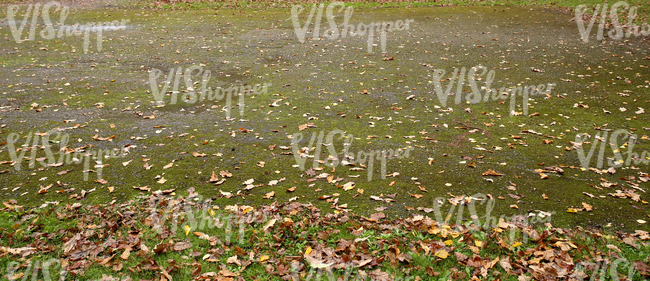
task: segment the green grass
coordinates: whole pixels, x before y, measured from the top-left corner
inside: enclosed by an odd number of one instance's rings
[[[500,233],[490,230],[462,231],[457,235],[431,234],[428,226],[406,219],[373,223],[351,213],[324,216],[316,215],[319,211],[303,204],[302,211],[292,211],[285,205],[278,208],[263,206],[245,214],[241,210],[234,212],[211,208],[209,201],[207,206],[214,212],[206,211],[181,203],[169,208],[169,219],[164,222],[162,231],[156,231],[146,218],[152,214],[145,198],[123,204],[73,207],[69,205],[22,211],[8,201],[0,212],[0,243],[14,249],[22,247],[38,247],[39,251],[21,258],[8,253],[0,253],[0,268],[8,269],[8,265],[23,264],[15,273],[25,273],[35,261],[66,260],[81,249],[76,246],[65,254],[63,245],[79,232],[87,239],[83,243],[89,250],[110,240],[115,241],[120,249],[111,246],[97,251],[97,258],[85,257],[90,263],[78,270],[74,278],[78,280],[95,280],[105,275],[137,279],[160,279],[160,270],[147,270],[145,264],[152,261],[159,266],[170,270],[169,274],[175,279],[188,280],[197,276],[192,273],[200,265],[200,273],[219,272],[225,269],[241,274],[246,280],[282,280],[282,264],[286,265],[297,257],[303,262],[306,251],[320,251],[321,247],[337,248],[341,239],[358,242],[352,244],[357,249],[345,248],[339,255],[367,254],[379,263],[361,268],[367,272],[378,269],[412,281],[417,275],[424,280],[467,280],[479,270],[458,261],[455,252],[471,258],[489,261],[509,257],[512,264],[538,257],[534,252],[550,248],[558,250],[557,241],[571,242],[575,247],[566,252],[577,262],[594,260],[597,255],[626,258],[629,262],[640,261],[647,263],[650,250],[647,242],[637,240],[635,248],[621,241],[628,234],[585,231],[581,229],[562,229],[539,226],[535,228],[543,236],[537,241],[523,237],[518,227],[510,240],[510,230]],[[313,278],[321,274],[324,281],[330,276],[357,276],[357,270],[327,268],[322,270],[302,270],[304,281],[311,272]],[[516,280],[516,275],[510,274],[496,263],[482,280]],[[192,246],[180,252],[170,249],[158,255],[152,251],[158,244],[189,242]],[[444,248],[450,256],[441,258],[423,247],[434,243],[450,243]],[[235,224],[229,232],[226,221],[249,220],[257,213],[257,219],[251,223],[242,225],[244,235],[240,240],[239,229]],[[200,225],[201,221],[218,217],[223,226]],[[499,246],[500,240],[522,242],[517,248]],[[199,238],[195,230],[217,239],[215,243]],[[57,279],[61,264],[49,268],[51,276]],[[240,266],[226,261],[234,255],[247,266]],[[135,248],[128,257],[122,258],[126,245]],[[272,217],[277,221],[266,231],[262,230]],[[621,275],[627,274],[626,264],[618,268]],[[100,266],[100,261],[113,255],[109,263]],[[185,232],[185,225],[193,226],[188,236]],[[637,272],[633,280],[642,280],[642,276]],[[167,208],[166,204],[155,207],[160,211]],[[148,246],[149,252],[143,252],[141,244]],[[613,252],[611,245],[619,248],[621,252]],[[288,221],[293,221],[293,225],[282,226]],[[269,212],[267,216],[261,216],[259,212]],[[43,234],[52,236],[43,240]],[[66,270],[72,263],[65,263]],[[175,213],[177,220],[170,219]],[[405,259],[396,259],[398,254]],[[73,277],[70,271],[66,277]],[[166,197],[151,196],[160,199]]]
[[[382,1],[360,0],[342,0],[347,6],[351,6],[357,8],[374,8],[378,7],[387,8],[410,7],[428,7],[451,6],[517,6],[548,7],[568,9],[572,10],[579,5],[586,5],[589,7],[596,7],[594,5],[606,3],[601,0],[446,0],[412,1],[394,0]],[[173,0],[171,1],[140,1],[133,5],[137,7],[153,6],[165,9],[179,9],[183,10],[190,9],[214,9],[235,8],[239,9],[246,8],[258,9],[271,8],[286,8],[295,5],[311,5],[315,3],[327,5],[335,1],[311,1],[299,0],[281,1],[277,0],[259,1],[219,1]],[[626,2],[631,6],[638,6],[639,10],[639,16],[645,18],[643,22],[647,22],[647,18],[643,15],[650,11],[650,3],[643,0],[631,0]],[[617,1],[612,1],[609,5],[613,4]]]

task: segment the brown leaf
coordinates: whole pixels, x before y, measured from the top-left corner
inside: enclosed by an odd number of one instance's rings
[[[177,252],[179,252],[188,249],[192,246],[192,244],[188,242],[179,242],[175,244],[174,243],[173,250]]]
[[[510,261],[510,257],[506,257],[499,260],[499,265],[507,272],[509,272],[512,268]]]
[[[208,182],[211,183],[217,182],[219,180],[217,175],[216,175],[214,171],[213,170],[210,178]]]
[[[375,214],[371,214],[370,218],[366,220],[373,222],[377,222],[382,219],[386,217],[384,213],[373,213]]]
[[[499,173],[491,169],[487,169],[489,170],[485,172],[481,175],[486,176],[504,176],[504,174]]]
[[[104,265],[108,263],[116,254],[113,254],[113,255],[106,258],[102,260],[96,260],[96,262],[100,265]]]
[[[120,256],[121,259],[126,260],[129,258],[131,249],[130,247],[127,247],[125,250]]]
[[[219,275],[223,276],[224,277],[234,277],[239,276],[239,273],[234,273],[229,270],[226,268],[223,269],[219,271]],[[225,279],[217,278],[217,280],[227,280]],[[230,280],[234,280],[231,278],[227,279]]]
[[[159,254],[167,252],[168,246],[168,245],[170,245],[165,242],[161,242],[161,243],[155,246],[153,250],[155,254]]]
[[[316,127],[314,123],[307,123],[305,124],[299,125],[299,131],[302,131],[306,129],[307,128],[312,128]]]
[[[277,221],[277,219],[272,219],[268,221],[263,228],[263,231],[266,232],[269,228],[273,227],[273,226]]]
[[[44,187],[42,186],[41,185],[39,190],[38,192],[39,194],[43,194],[48,192],[48,191],[53,185],[54,184],[50,184]]]
[[[389,273],[381,271],[380,269],[376,269],[376,270],[369,272],[369,276],[371,280],[376,281],[389,281],[393,280]]]
[[[26,274],[24,273],[20,272],[22,273],[15,273],[15,274],[11,276],[7,276],[8,280],[12,281],[14,280],[18,280]]]
[[[63,170],[65,171],[58,172],[57,175],[64,175],[73,170]]]
[[[409,193],[409,195],[418,199],[424,197],[424,195],[417,194],[413,194]]]
[[[265,194],[267,195],[263,196],[264,199],[269,199],[275,195],[275,192],[273,191],[270,192]]]
[[[637,261],[633,262],[634,267],[638,273],[639,272],[642,275],[646,277],[650,276],[650,268],[647,263],[645,263],[642,261]]]
[[[454,252],[454,254],[458,262],[462,263],[468,259],[468,256],[465,255],[459,252]]]
[[[138,189],[138,190],[150,192],[151,190],[151,188],[148,188],[148,186],[139,187],[133,186],[134,189]]]

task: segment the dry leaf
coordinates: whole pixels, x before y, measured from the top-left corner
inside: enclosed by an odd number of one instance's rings
[[[481,175],[486,176],[504,176],[504,174],[499,173],[491,169],[487,169],[489,170],[485,172]]]

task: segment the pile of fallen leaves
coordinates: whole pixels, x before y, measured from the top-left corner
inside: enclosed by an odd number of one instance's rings
[[[50,257],[60,260],[61,272],[66,279],[133,280],[188,280],[317,280],[318,274],[340,276],[338,280],[395,280],[408,275],[413,280],[464,280],[505,279],[534,280],[580,279],[600,271],[577,271],[577,264],[608,264],[617,259],[626,259],[635,271],[635,278],[649,278],[649,233],[638,230],[634,233],[604,233],[595,230],[555,228],[548,223],[534,227],[501,220],[493,229],[483,229],[469,224],[463,226],[440,223],[421,215],[389,221],[383,213],[376,213],[366,217],[339,210],[325,214],[312,205],[295,202],[281,204],[275,203],[257,208],[246,206],[218,206],[216,201],[200,199],[191,189],[187,197],[173,197],[160,192],[121,204],[94,205],[70,204],[63,206],[47,205],[27,210],[12,200],[4,203],[0,216],[0,265],[18,261],[19,266],[3,274],[11,281],[29,276],[32,262]],[[628,268],[619,268],[619,278],[625,280]]]

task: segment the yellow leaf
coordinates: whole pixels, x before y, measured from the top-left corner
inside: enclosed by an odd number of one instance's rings
[[[516,242],[512,244],[513,249],[514,248],[522,245],[522,243],[520,242]]]
[[[263,262],[269,259],[269,257],[270,256],[264,255],[260,257],[260,262]]]
[[[305,251],[304,255],[308,255],[312,252],[312,248],[308,246],[306,250]]]
[[[483,242],[478,240],[476,240],[474,241],[476,246],[480,248],[482,248]]]
[[[450,214],[446,217],[445,222],[445,223],[448,222],[453,215],[454,214]]]
[[[184,228],[186,236],[189,235],[191,229],[190,226],[186,225],[185,226]]]
[[[443,242],[446,244],[444,245],[450,246],[454,243],[453,242],[452,240],[447,240]]]
[[[443,249],[438,251],[434,254],[437,257],[444,259],[446,259],[448,256],[448,252],[445,250]]]
[[[579,211],[575,208],[568,208],[567,211],[569,213],[576,213]]]
[[[440,229],[437,227],[436,226],[432,226],[428,231],[429,234],[431,234],[435,235],[440,233]]]

